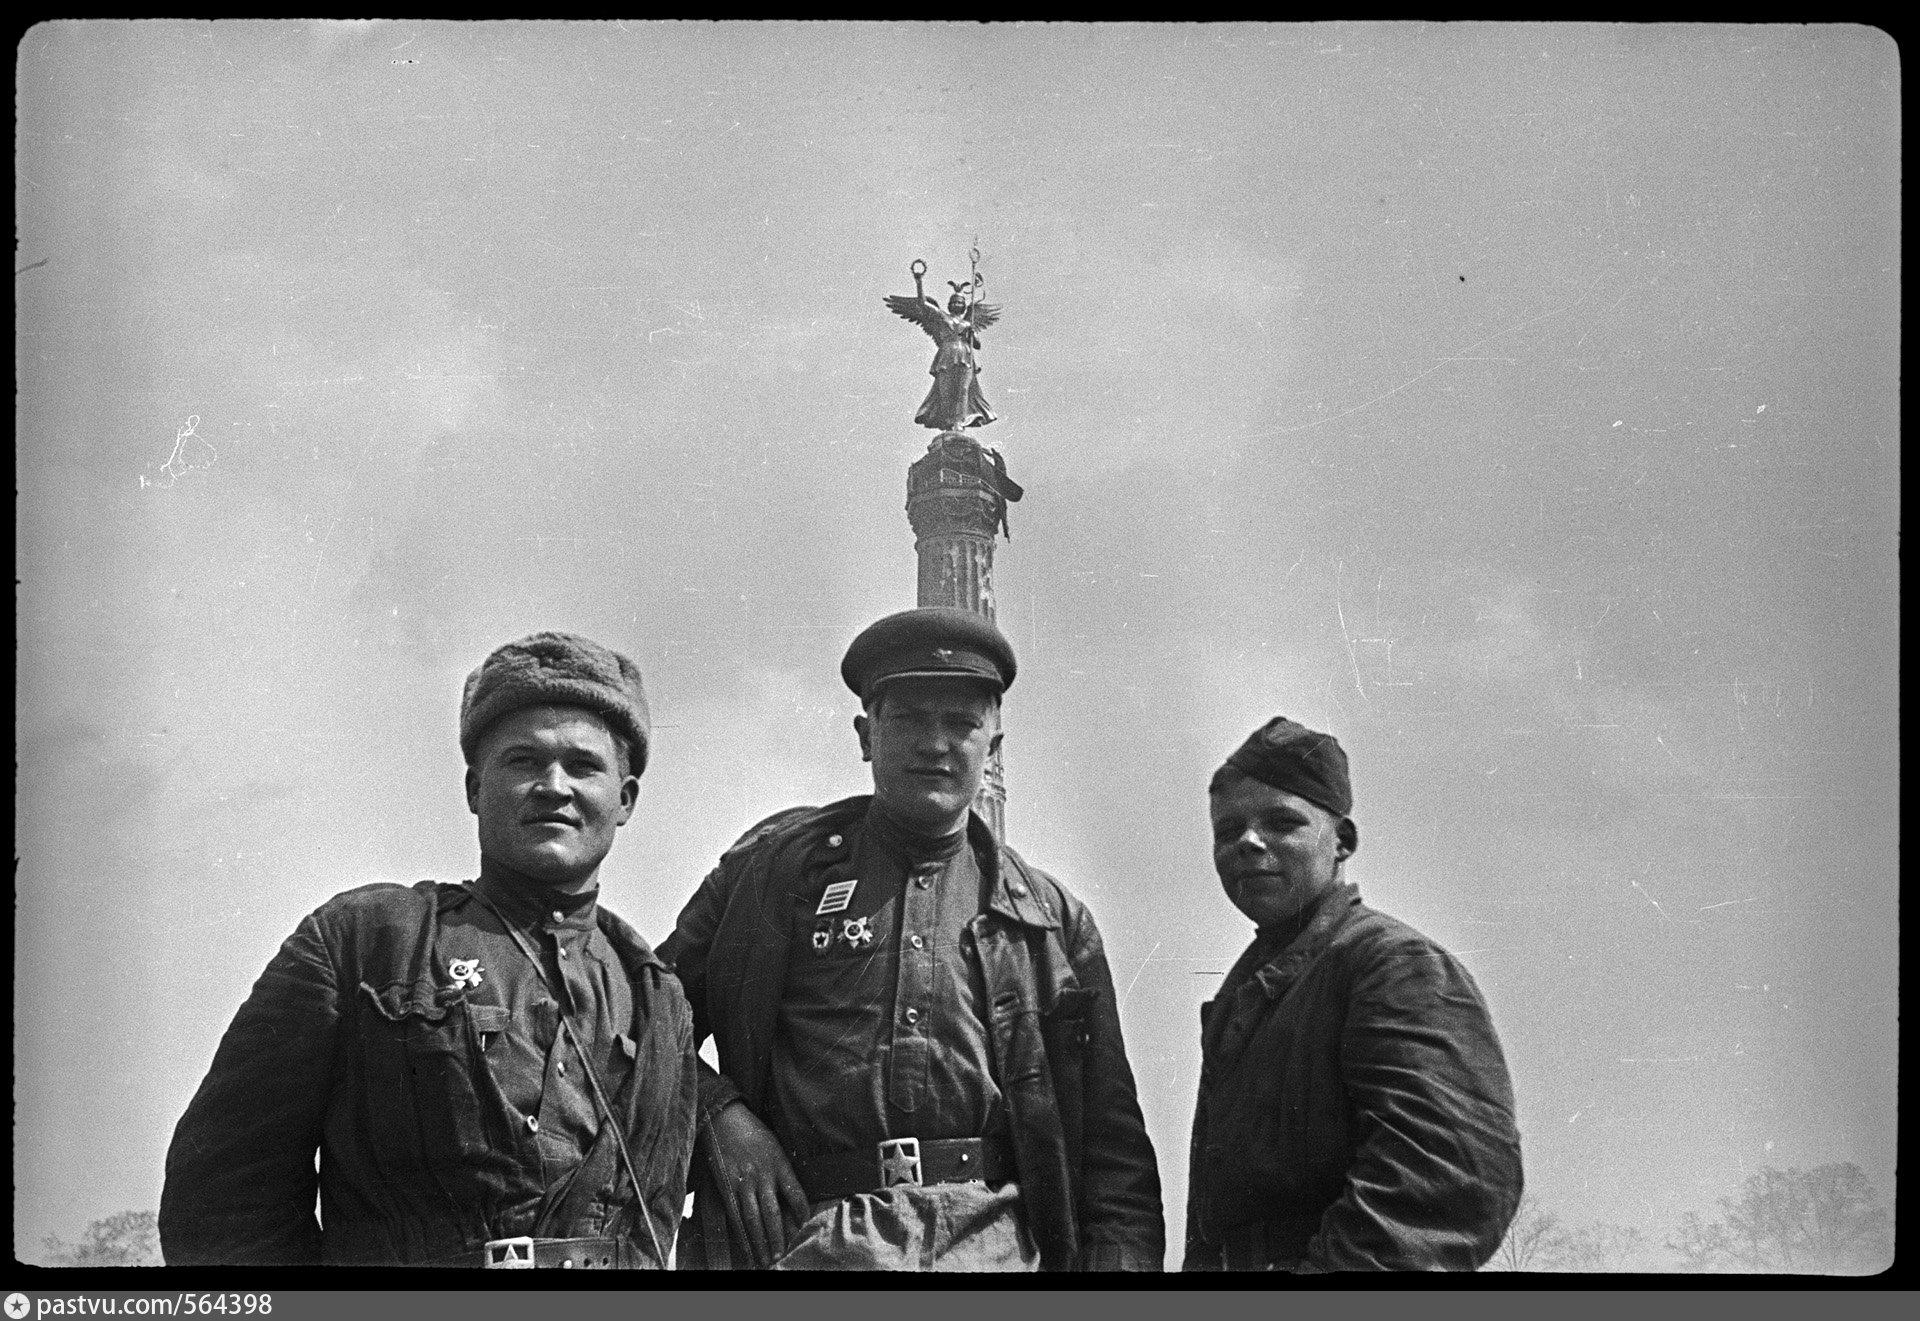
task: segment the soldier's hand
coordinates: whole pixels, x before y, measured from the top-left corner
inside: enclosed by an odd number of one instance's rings
[[[789,1233],[782,1210],[792,1217],[795,1229],[809,1217],[807,1198],[777,1137],[744,1103],[729,1104],[714,1115],[708,1129],[709,1168],[720,1193],[734,1235],[748,1244],[756,1266],[766,1268],[785,1252]]]

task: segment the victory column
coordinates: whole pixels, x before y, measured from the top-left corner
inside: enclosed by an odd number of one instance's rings
[[[1007,505],[1022,498],[1022,489],[1007,476],[1004,460],[967,431],[997,420],[978,383],[978,332],[998,321],[1000,308],[981,302],[980,253],[975,247],[968,282],[948,282],[951,293],[944,310],[924,292],[925,261],[917,259],[910,267],[917,294],[886,296],[887,308],[922,327],[938,346],[930,371],[935,381],[913,421],[936,432],[925,455],[909,467],[906,511],[915,536],[918,561],[917,606],[954,606],[994,618],[993,563],[996,534],[1008,530]],[[990,757],[975,808],[1000,840],[1004,838],[1005,784],[998,750]]]

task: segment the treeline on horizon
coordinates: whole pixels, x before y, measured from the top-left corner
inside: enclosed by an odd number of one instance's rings
[[[1807,1170],[1765,1167],[1745,1180],[1738,1195],[1718,1198],[1719,1219],[1708,1220],[1690,1211],[1656,1243],[1639,1227],[1603,1222],[1569,1225],[1528,1192],[1496,1255],[1484,1269],[1491,1271],[1739,1273],[1861,1275],[1878,1273],[1892,1266],[1894,1247],[1891,1218],[1864,1172],[1853,1163],[1834,1163]]]

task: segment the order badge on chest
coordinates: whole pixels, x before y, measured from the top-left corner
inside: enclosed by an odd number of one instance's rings
[[[886,897],[880,893],[884,886],[863,886],[859,877],[846,877],[828,882],[813,906],[809,940],[813,953],[823,959],[871,953],[879,945]]]

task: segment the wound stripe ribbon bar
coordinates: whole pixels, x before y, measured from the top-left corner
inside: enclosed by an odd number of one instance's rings
[[[858,877],[829,884],[824,891],[815,912],[815,916],[819,916],[841,912],[848,907],[858,883]]]

